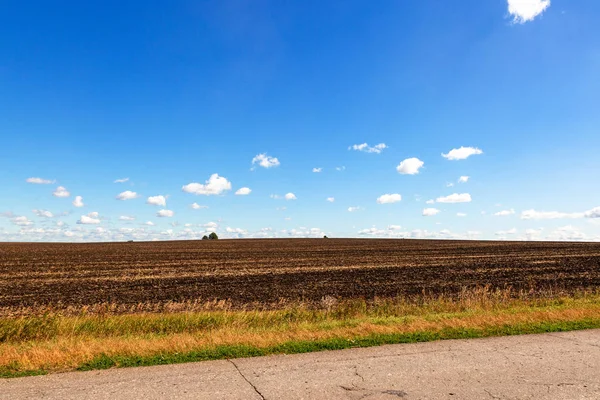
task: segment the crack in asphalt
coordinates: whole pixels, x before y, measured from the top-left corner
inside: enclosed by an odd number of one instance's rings
[[[254,390],[260,397],[263,400],[267,400],[264,396],[257,388],[241,371],[235,362],[230,359],[227,359],[235,368],[242,377]]]

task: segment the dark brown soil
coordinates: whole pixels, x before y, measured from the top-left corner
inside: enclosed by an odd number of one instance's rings
[[[0,309],[28,307],[45,305],[78,306],[107,302],[120,304],[157,303],[173,301],[226,299],[235,305],[254,303],[270,304],[279,301],[318,301],[325,296],[340,298],[367,298],[419,294],[424,291],[433,294],[455,294],[466,288],[489,285],[493,288],[511,287],[517,290],[542,290],[549,288],[567,291],[600,288],[600,243],[505,242],[349,239],[289,239],[259,240],[238,240],[68,244],[0,243]]]

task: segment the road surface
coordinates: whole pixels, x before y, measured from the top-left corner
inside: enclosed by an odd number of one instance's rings
[[[146,399],[349,399],[353,400],[401,399],[600,399],[600,330],[468,340],[458,340],[386,346],[305,354],[216,361],[175,365],[59,374],[44,376],[0,380],[0,399]]]

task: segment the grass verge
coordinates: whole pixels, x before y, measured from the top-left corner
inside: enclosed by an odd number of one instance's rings
[[[43,374],[50,372],[141,366],[279,354],[288,354],[371,346],[386,344],[538,333],[600,328],[600,294],[592,293],[546,298],[518,298],[483,292],[459,299],[435,298],[409,302],[404,299],[386,300],[371,304],[358,300],[329,304],[325,309],[309,309],[301,307],[272,311],[216,311],[164,314],[94,315],[65,316],[60,314],[0,319],[0,378]]]

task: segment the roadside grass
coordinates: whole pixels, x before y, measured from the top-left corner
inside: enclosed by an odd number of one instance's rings
[[[82,312],[77,315],[50,312],[40,315],[0,318],[0,377],[14,377],[72,370],[85,370],[174,363],[279,354],[287,354],[397,343],[410,343],[436,340],[470,338],[600,328],[600,292],[582,292],[571,294],[549,294],[514,293],[510,289],[491,291],[487,287],[463,292],[459,297],[429,296],[369,301],[358,299],[340,301],[330,298],[324,298],[319,307],[297,304],[278,310],[217,310],[158,313],[115,314]]]

